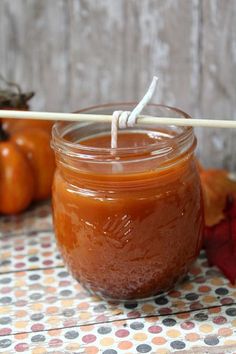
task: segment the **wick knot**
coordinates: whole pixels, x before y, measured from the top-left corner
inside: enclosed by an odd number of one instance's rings
[[[117,136],[118,128],[123,129],[127,128],[128,127],[133,127],[136,123],[138,117],[143,109],[151,99],[154,93],[156,86],[158,78],[154,76],[150,86],[149,86],[148,90],[142,99],[138,104],[133,110],[132,112],[128,111],[114,111],[112,118],[111,133],[111,148],[117,148]]]

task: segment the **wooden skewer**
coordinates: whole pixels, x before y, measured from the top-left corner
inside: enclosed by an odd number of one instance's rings
[[[0,118],[23,119],[37,119],[41,120],[64,121],[76,121],[107,122],[111,122],[112,116],[110,115],[87,114],[83,113],[62,113],[46,112],[24,111],[4,110],[0,110]],[[193,118],[186,119],[186,118],[157,117],[152,116],[140,115],[137,120],[137,123],[148,124],[158,124],[169,125],[184,126],[201,127],[224,128],[236,128],[236,121],[232,120],[201,119]]]

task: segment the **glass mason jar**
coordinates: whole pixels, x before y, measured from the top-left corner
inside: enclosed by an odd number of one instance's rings
[[[154,296],[170,289],[185,276],[200,250],[203,224],[203,203],[199,176],[194,155],[196,140],[191,127],[162,126],[157,124],[151,125],[140,125],[120,131],[118,135],[118,147],[115,151],[110,148],[110,124],[84,122],[82,123],[56,123],[53,128],[52,143],[55,152],[57,168],[54,179],[53,190],[53,215],[57,242],[65,263],[72,274],[87,290],[104,298],[121,300],[147,298]],[[144,110],[143,114],[166,117],[183,117],[187,119],[188,115],[177,109],[159,105],[148,105]],[[98,106],[82,111],[87,113],[110,114],[116,110],[132,110],[134,104],[119,104]]]

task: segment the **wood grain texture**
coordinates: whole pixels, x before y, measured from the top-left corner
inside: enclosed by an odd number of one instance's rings
[[[236,0],[206,0],[115,0],[61,0],[53,1],[21,0],[0,0],[0,72],[7,78],[21,83],[25,90],[34,89],[37,94],[32,103],[32,109],[64,111],[71,111],[94,104],[121,101],[137,100],[142,96],[154,74],[158,75],[160,79],[158,88],[153,101],[177,106],[194,116],[209,116],[215,118],[236,118]],[[236,169],[236,148],[235,141],[236,133],[222,130],[197,129],[199,147],[198,152],[204,164],[231,168]]]
[[[202,23],[201,56],[201,75],[202,79],[201,88],[202,86],[200,105],[202,115],[208,115],[212,117],[219,117],[231,119],[236,119],[236,0],[223,1],[216,0],[202,1]],[[213,166],[224,166],[232,170],[236,168],[236,131],[231,131],[215,129],[209,129],[199,134],[201,140],[199,144],[202,161],[206,163],[209,161]]]

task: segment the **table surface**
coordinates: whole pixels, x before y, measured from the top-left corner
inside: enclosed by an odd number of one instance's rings
[[[120,353],[128,354],[135,353],[171,353],[175,352],[188,353],[236,353],[236,286],[232,286],[224,276],[215,268],[209,268],[203,251],[190,272],[187,280],[174,290],[149,302],[129,302],[125,303],[105,302],[94,296],[89,296],[85,291],[68,273],[64,266],[57,249],[52,228],[50,205],[44,203],[19,216],[0,218],[0,353],[8,354],[21,352],[34,354],[55,353],[115,354]]]

